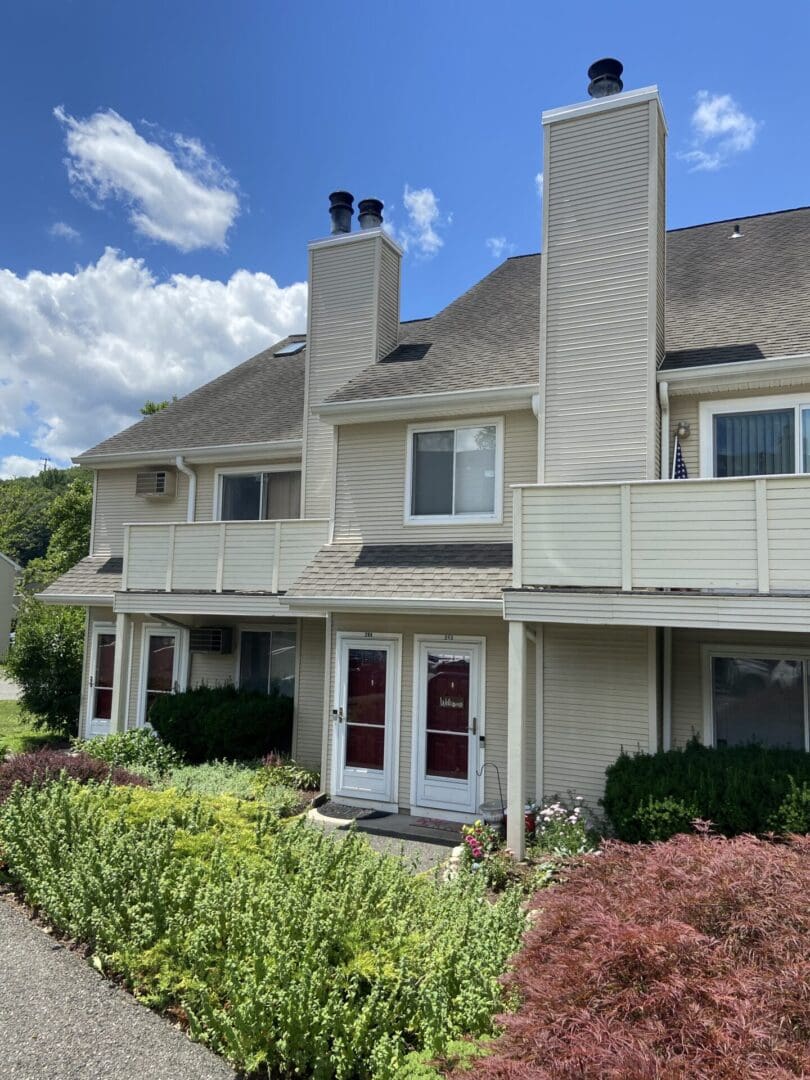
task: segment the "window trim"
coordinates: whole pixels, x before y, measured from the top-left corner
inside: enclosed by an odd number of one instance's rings
[[[749,657],[754,659],[771,660],[791,660],[803,663],[804,730],[805,752],[810,751],[810,649],[792,648],[783,646],[725,645],[721,643],[701,644],[701,663],[703,710],[703,744],[714,748],[715,742],[714,703],[712,689],[712,661],[716,658],[735,659]]]
[[[302,473],[302,467],[300,461],[289,464],[246,465],[216,468],[214,472],[214,495],[212,520],[218,522],[223,520],[221,516],[222,506],[222,477],[229,475],[252,475],[264,473],[285,472],[295,472]],[[243,519],[249,521],[266,519]],[[296,519],[280,519],[283,520],[300,520],[300,517]],[[302,505],[299,505],[299,514],[302,510]],[[244,520],[242,519],[226,519],[230,520]]]
[[[732,413],[754,413],[790,409],[794,410],[794,471],[787,474],[750,474],[755,475],[810,475],[810,469],[806,473],[802,466],[802,435],[801,414],[803,409],[810,409],[810,392],[774,395],[761,395],[699,402],[700,453],[700,476],[705,478],[736,479],[732,477],[717,478],[715,471],[714,416]]]
[[[404,512],[404,525],[429,525],[452,524],[462,525],[483,524],[503,524],[504,452],[504,417],[458,417],[445,422],[437,420],[421,423],[408,424],[406,435],[406,466]],[[422,432],[456,431],[460,429],[493,426],[495,430],[495,475],[493,512],[487,513],[456,513],[437,515],[415,515],[411,512],[413,489],[413,450],[414,434]]]

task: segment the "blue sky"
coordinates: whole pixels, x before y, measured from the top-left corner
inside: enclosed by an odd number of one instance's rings
[[[810,8],[802,3],[725,3],[547,5],[535,3],[425,2],[338,5],[322,3],[141,1],[133,4],[31,0],[6,7],[0,53],[0,136],[2,140],[0,282],[0,476],[34,471],[43,454],[56,463],[134,420],[141,401],[185,392],[293,329],[303,329],[307,241],[328,232],[326,197],[335,187],[384,199],[396,235],[407,244],[402,301],[403,318],[432,314],[494,267],[502,257],[540,248],[540,112],[585,98],[587,64],[613,54],[624,62],[626,88],[659,84],[669,125],[668,225],[674,227],[807,204],[810,169],[805,70]]]

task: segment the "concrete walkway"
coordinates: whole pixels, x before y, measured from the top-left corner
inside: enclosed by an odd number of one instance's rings
[[[105,980],[80,956],[64,947],[28,919],[11,901],[0,897],[0,1077],[4,1080],[154,1080],[235,1080],[236,1075],[227,1064],[198,1044],[192,1043],[179,1029],[135,1001],[128,993]]]
[[[460,828],[446,823],[429,824],[425,821],[405,814],[371,814],[365,818],[362,811],[357,811],[358,816],[352,815],[350,808],[331,803],[309,810],[308,818],[329,832],[339,833],[347,831],[353,826],[365,835],[373,848],[382,853],[401,857],[418,872],[428,870],[447,860],[454,846],[460,843]]]
[[[19,697],[20,691],[20,687],[15,682],[8,678],[3,673],[4,669],[0,666],[0,700],[15,700]]]

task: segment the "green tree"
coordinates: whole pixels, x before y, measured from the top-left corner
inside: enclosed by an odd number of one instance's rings
[[[91,483],[85,474],[78,474],[65,489],[51,500],[47,515],[47,525],[50,536],[45,556],[29,561],[24,576],[24,588],[33,591],[40,590],[60,575],[68,570],[89,553],[93,492]]]
[[[178,400],[176,395],[173,395],[171,401],[165,400],[158,402],[148,399],[140,409],[140,413],[144,416],[152,415],[164,409],[170,404]]]
[[[48,469],[33,477],[20,477],[0,482],[0,550],[25,567],[31,560],[43,558],[46,554],[53,529],[51,518],[51,507],[54,501],[67,490],[75,480],[81,479],[89,486],[89,472],[79,469]]]
[[[20,703],[35,727],[64,736],[76,735],[80,705],[85,612],[80,608],[47,606],[29,594],[22,598],[13,645],[6,665],[10,674],[22,687]]]

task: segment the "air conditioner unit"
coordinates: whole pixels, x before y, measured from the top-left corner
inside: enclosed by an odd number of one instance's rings
[[[176,491],[176,470],[165,467],[150,471],[138,472],[136,476],[136,495],[145,498],[174,498]]]
[[[233,639],[233,632],[231,627],[202,627],[191,629],[189,635],[190,652],[222,654],[224,655],[232,653]]]

